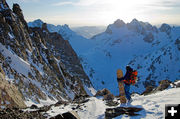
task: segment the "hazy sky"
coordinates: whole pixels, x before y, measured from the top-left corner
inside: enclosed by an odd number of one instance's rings
[[[57,24],[67,24],[71,26],[81,26],[86,25],[90,26],[95,25],[107,25],[112,23],[117,19],[121,19],[126,22],[126,23],[131,21],[134,18],[139,19],[137,20],[148,22],[152,24],[160,24],[164,23],[180,25],[180,0],[6,0],[11,8],[13,4],[14,3],[18,3],[21,7],[23,11],[25,18],[27,21],[31,21],[37,19],[41,19],[46,22],[48,23]]]

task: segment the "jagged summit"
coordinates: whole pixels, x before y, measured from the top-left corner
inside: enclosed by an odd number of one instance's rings
[[[28,25],[30,27],[41,27],[44,22],[40,19],[36,19],[38,20],[34,20],[33,22],[29,22]]]
[[[125,26],[125,22],[123,20],[117,19],[113,24],[117,27],[119,28]]]
[[[136,24],[140,22],[135,18],[129,23],[134,24]]]
[[[123,30],[128,29],[131,31],[136,32],[141,34],[145,34],[144,35],[149,33],[150,32],[158,32],[158,28],[157,30],[156,26],[152,26],[150,23],[146,22],[138,21],[137,19],[133,19],[130,23],[124,23],[124,21],[119,19],[118,19],[112,24],[108,25],[107,30],[106,28],[106,33],[111,34],[112,34],[114,28],[125,29]]]
[[[1,0],[0,3],[0,11],[6,10],[10,8],[9,7],[7,3],[6,4],[6,0]]]
[[[160,28],[159,28],[161,32],[164,32],[168,34],[168,36],[171,32],[171,26],[165,23],[163,23]]]

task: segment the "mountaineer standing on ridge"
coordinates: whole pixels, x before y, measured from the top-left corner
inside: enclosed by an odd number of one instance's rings
[[[124,78],[123,82],[124,80],[124,85],[126,97],[129,103],[130,100],[131,102],[131,98],[130,94],[131,96],[130,91],[131,79],[131,75],[133,71],[133,70],[130,66],[126,66],[126,73],[124,77],[122,78]]]
[[[121,78],[117,78],[118,82],[121,81],[125,82],[124,83],[124,88],[127,101],[129,102],[133,101],[131,99],[130,88],[131,83],[133,86],[136,82],[137,78],[137,71],[136,70],[132,71],[134,70],[128,65],[126,67],[126,72],[125,76]]]

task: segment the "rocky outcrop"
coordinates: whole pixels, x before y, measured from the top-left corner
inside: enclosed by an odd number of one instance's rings
[[[114,23],[114,26],[118,28],[122,27],[126,25],[123,20],[118,19],[118,21],[117,19]]]
[[[89,99],[89,96],[87,95],[76,95],[74,99],[73,98],[73,103],[79,103],[77,104],[85,103],[89,101],[88,97]]]
[[[1,70],[0,75],[0,107],[3,108],[12,107],[16,107],[25,108],[26,106],[24,102],[22,94],[21,94],[16,86],[10,82],[6,81],[5,79],[5,75],[1,67],[0,68],[0,72]]]
[[[171,31],[171,27],[167,24],[163,23],[165,24],[162,24],[160,28],[159,28],[161,32],[164,32],[168,34],[166,35],[170,35]]]
[[[149,43],[153,42],[154,38],[153,34],[152,33],[148,33],[143,39],[144,41]]]
[[[13,12],[19,17],[21,21],[24,25],[27,30],[28,28],[28,27],[27,23],[24,18],[24,16],[20,7],[18,4],[13,4]]]
[[[162,91],[166,89],[170,86],[171,82],[172,81],[167,80],[163,80],[159,82],[159,86],[155,88],[156,87],[150,86],[146,87],[146,89],[142,94],[142,95],[146,95],[158,92],[158,91]]]
[[[166,89],[170,86],[171,82],[172,81],[167,80],[163,80],[159,82],[159,86],[154,90],[157,91],[162,91]]]
[[[99,90],[95,95],[95,97],[102,96],[104,97],[104,100],[110,101],[108,100],[113,100],[115,97],[109,90],[105,88],[106,89]]]
[[[25,112],[22,110],[18,108],[7,108],[3,110],[0,110],[0,118],[3,119],[9,119],[7,118],[12,119],[33,119],[34,118],[39,119],[43,119],[46,117],[44,116],[39,112],[37,111],[30,111],[32,112],[25,111]]]
[[[175,45],[176,45],[179,51],[180,51],[180,39],[176,39]]]
[[[180,88],[180,83],[179,81],[176,85],[176,88]]]

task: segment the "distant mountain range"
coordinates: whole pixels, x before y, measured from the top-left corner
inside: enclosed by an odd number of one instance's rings
[[[159,81],[166,79],[173,81],[175,80],[179,80],[180,65],[179,58],[180,45],[179,41],[180,35],[180,27],[172,27],[167,24],[163,24],[158,28],[146,22],[138,21],[137,19],[133,19],[130,23],[124,23],[124,21],[118,19],[112,24],[108,25],[107,29],[103,32],[94,36],[90,39],[83,38],[76,33],[71,30],[66,24],[66,29],[57,30],[59,25],[52,29],[49,27],[49,31],[56,31],[61,34],[63,38],[69,41],[74,49],[77,53],[80,58],[84,68],[91,80],[96,89],[101,89],[105,87],[111,90],[114,94],[118,94],[118,88],[116,78],[116,71],[119,67],[121,69],[125,72],[125,65],[131,65],[135,69],[137,69],[139,74],[139,80],[135,87],[132,87],[132,91],[142,93],[147,86],[157,86]]]
[[[94,36],[95,35],[96,35],[105,31],[106,27],[104,26],[83,26],[81,27],[72,27],[71,29],[77,33],[78,34],[86,38],[90,38]]]

